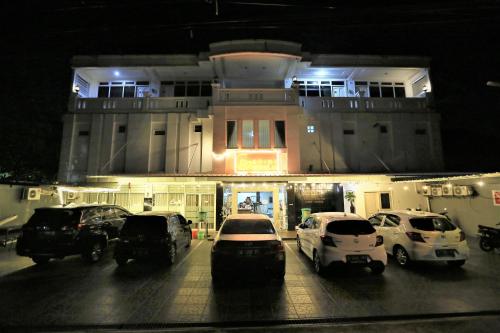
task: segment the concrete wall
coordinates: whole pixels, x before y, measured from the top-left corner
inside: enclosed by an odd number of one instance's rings
[[[431,211],[436,212],[440,212],[447,210],[448,214],[457,225],[462,228],[467,235],[476,235],[478,224],[489,226],[495,226],[495,224],[500,222],[500,206],[493,206],[492,190],[500,191],[500,177],[488,177],[486,178],[479,178],[467,180],[450,181],[454,185],[472,185],[476,193],[475,195],[462,198],[458,197],[434,197],[430,198]],[[481,181],[485,184],[480,187],[477,183]]]
[[[0,227],[4,227],[15,226],[23,224],[30,218],[33,213],[35,208],[50,206],[59,204],[59,200],[57,192],[49,191],[54,195],[48,194],[42,194],[41,199],[39,200],[28,200],[22,199],[23,190],[29,186],[7,185],[0,185],[0,221],[14,215],[18,215],[18,218]],[[44,187],[44,193],[49,193],[48,188]]]

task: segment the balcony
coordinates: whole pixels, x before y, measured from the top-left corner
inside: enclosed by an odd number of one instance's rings
[[[214,105],[296,105],[297,101],[296,92],[292,89],[248,89],[218,88],[214,87],[213,91]]]
[[[69,111],[81,113],[90,112],[136,112],[140,111],[151,112],[194,112],[202,110],[207,110],[211,99],[210,97],[148,97],[144,98],[70,98]]]
[[[377,98],[355,97],[300,97],[299,100],[301,106],[310,111],[337,112],[426,112],[430,111],[429,106],[429,102],[427,98]]]

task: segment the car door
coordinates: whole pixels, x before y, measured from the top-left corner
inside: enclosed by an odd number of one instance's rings
[[[387,252],[388,250],[389,252],[389,247],[388,249],[387,244],[385,241],[386,235],[387,237],[387,230],[388,229],[383,226],[383,221],[385,217],[385,215],[380,213],[374,215],[368,219],[370,223],[375,229],[378,235],[382,236],[384,239],[384,246]]]
[[[117,237],[118,235],[118,231],[116,227],[116,216],[114,208],[109,206],[109,207],[101,207],[102,228],[107,234],[108,235],[108,239],[113,239]]]
[[[190,225],[189,225],[187,220],[180,214],[176,216],[178,217],[180,223],[182,235],[185,245],[187,246],[191,237],[191,230]]]
[[[314,217],[309,217],[304,221],[302,229],[302,235],[301,242],[302,248],[305,254],[311,258],[312,258],[313,254],[313,238],[314,230],[312,229]]]
[[[399,228],[400,222],[400,218],[396,215],[390,214],[386,214],[383,222],[382,227],[384,230],[383,238],[384,236],[384,245],[386,249],[391,254],[393,249],[394,245],[399,243],[398,239],[402,234]]]
[[[169,219],[169,227],[172,238],[172,240],[174,240],[178,250],[186,245],[185,242],[183,235],[182,228],[179,219],[177,215],[171,215]]]

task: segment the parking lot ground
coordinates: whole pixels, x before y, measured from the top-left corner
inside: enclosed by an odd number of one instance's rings
[[[32,265],[27,258],[18,258],[12,251],[2,254],[2,260],[13,261],[8,265],[1,264],[0,268],[9,267],[10,271],[5,274],[0,273],[0,290],[2,301],[0,316],[0,328],[7,329],[73,327],[125,327],[129,325],[192,325],[199,326],[225,323],[232,326],[278,322],[299,324],[304,321],[331,319],[338,320],[381,317],[391,318],[433,315],[454,316],[458,314],[479,314],[484,311],[496,313],[500,310],[500,255],[496,253],[485,253],[472,246],[470,260],[461,268],[453,268],[443,264],[417,264],[407,269],[399,268],[392,259],[382,275],[372,275],[368,269],[350,269],[329,273],[324,276],[316,275],[308,258],[298,252],[294,241],[286,241],[287,272],[283,283],[260,276],[233,277],[221,286],[213,288],[210,272],[210,242],[195,240],[189,250],[181,254],[173,267],[150,262],[131,261],[126,267],[119,268],[112,258],[110,250],[98,264],[86,264],[77,256],[52,261],[46,266]],[[489,322],[495,321],[494,317],[488,317]]]

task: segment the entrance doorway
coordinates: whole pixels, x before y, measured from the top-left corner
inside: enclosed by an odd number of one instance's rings
[[[271,191],[266,192],[262,191],[257,191],[255,192],[238,192],[237,203],[238,201],[238,213],[254,213],[267,215],[269,218],[273,219],[273,192]]]

